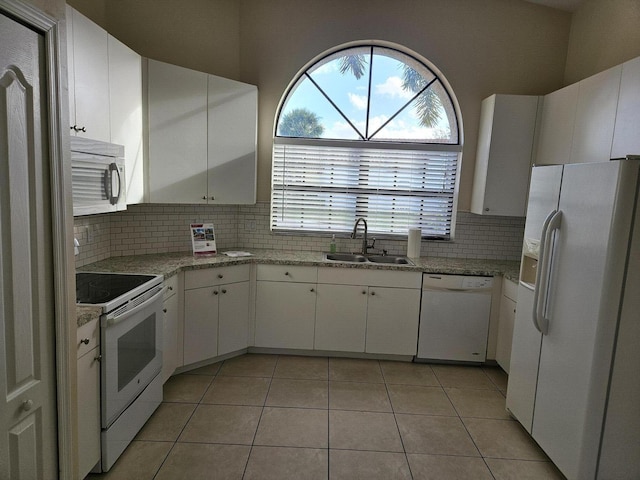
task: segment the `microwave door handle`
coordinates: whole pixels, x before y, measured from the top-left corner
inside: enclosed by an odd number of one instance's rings
[[[109,184],[107,192],[110,202],[110,204],[115,205],[117,204],[120,197],[122,188],[120,172],[116,163],[114,162],[109,165],[108,176],[108,182]],[[113,193],[114,188],[113,187],[114,171],[117,177],[118,192],[116,196]]]

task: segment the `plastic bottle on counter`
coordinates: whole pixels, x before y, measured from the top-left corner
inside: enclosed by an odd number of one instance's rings
[[[331,239],[329,247],[330,253],[336,253],[337,249],[336,243],[335,234],[333,234]]]

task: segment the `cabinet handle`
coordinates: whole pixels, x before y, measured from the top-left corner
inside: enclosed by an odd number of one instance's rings
[[[163,312],[166,313],[167,313],[167,309],[165,308],[163,308]]]
[[[79,128],[77,125],[74,125],[70,127],[70,129],[75,131],[76,132],[86,132],[86,127]]]
[[[213,292],[214,295],[218,295],[219,292],[216,290],[214,291]]]
[[[226,289],[222,289],[222,293],[225,294],[227,293],[227,290]]]
[[[221,279],[223,278],[223,274],[218,274],[218,278]]]
[[[85,338],[81,340],[80,343],[87,345],[90,343],[90,339],[89,338]]]

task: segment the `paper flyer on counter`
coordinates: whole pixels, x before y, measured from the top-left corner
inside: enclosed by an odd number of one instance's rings
[[[194,256],[213,255],[217,254],[213,223],[192,223],[190,226],[190,231]]]

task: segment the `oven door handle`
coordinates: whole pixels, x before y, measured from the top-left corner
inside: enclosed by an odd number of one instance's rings
[[[116,324],[126,319],[140,311],[146,308],[153,303],[163,296],[168,287],[164,286],[146,300],[140,304],[134,307],[130,310],[125,310],[121,312],[118,312],[112,317],[107,316],[106,322],[106,326],[111,326]]]

